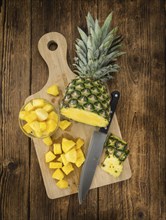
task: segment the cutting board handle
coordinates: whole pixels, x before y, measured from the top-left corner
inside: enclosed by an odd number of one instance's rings
[[[62,34],[55,32],[51,32],[46,34],[41,37],[38,43],[38,49],[41,55],[47,64],[49,69],[55,67],[60,64],[62,60],[66,61],[67,45],[66,39],[65,38]],[[59,60],[60,58],[61,60]]]

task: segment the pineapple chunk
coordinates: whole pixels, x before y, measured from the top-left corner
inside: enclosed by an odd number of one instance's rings
[[[83,151],[81,149],[77,149],[79,150],[76,150],[77,154],[77,158],[85,158],[84,155]]]
[[[69,163],[66,159],[65,154],[61,154],[62,163],[65,165],[67,165]]]
[[[60,121],[59,126],[62,130],[63,130],[67,129],[71,124],[71,122],[66,120],[62,120],[64,121]]]
[[[65,152],[65,157],[68,162],[70,162],[75,163],[77,159],[77,153],[75,149],[73,149],[71,150],[66,153]]]
[[[30,111],[29,113],[28,111],[24,118],[24,120],[28,122],[32,122],[36,120],[37,120],[37,116],[35,112],[34,111]]]
[[[24,129],[27,134],[28,132],[28,134],[32,132],[32,130],[30,126],[29,127],[29,123],[27,123],[23,126],[23,130]]]
[[[19,119],[24,120],[25,120],[25,118],[27,114],[27,112],[25,111],[20,111],[19,114]]]
[[[54,154],[62,154],[61,145],[62,144],[57,143],[59,144],[55,144],[53,145],[54,149],[53,152],[54,150]]]
[[[54,120],[50,119],[46,122],[47,124],[47,131],[48,133],[52,133],[57,127],[57,124]]]
[[[63,189],[68,188],[68,182],[65,180],[61,180],[56,183],[56,184],[58,187],[59,188]]]
[[[77,149],[81,148],[84,144],[84,140],[83,140],[80,138],[78,138],[76,142],[76,149]]]
[[[53,142],[52,141],[51,137],[47,137],[43,139],[43,141],[47,146],[51,146]]]
[[[33,99],[32,102],[34,107],[43,107],[45,104],[44,100],[42,99]]]
[[[47,93],[52,95],[55,96],[59,95],[59,91],[57,85],[53,85],[51,86],[47,89]]]
[[[31,111],[35,108],[31,103],[30,101],[24,108],[24,110],[29,112],[30,111]]]
[[[58,162],[62,162],[62,160],[61,155],[57,160]]]
[[[65,153],[75,146],[75,142],[71,140],[64,138],[62,140],[62,149]]]
[[[120,163],[118,158],[114,157],[113,155],[109,155],[109,157],[108,155],[101,166],[102,169],[106,172],[110,174],[115,177],[117,177],[121,174],[123,167],[121,163]]]
[[[43,108],[46,112],[51,112],[53,110],[53,106],[50,104],[45,104]]]
[[[77,167],[79,167],[84,163],[85,159],[84,155],[81,149],[77,149],[79,150],[76,150],[77,154],[77,159],[75,163]]]
[[[45,155],[45,159],[46,163],[48,163],[56,158],[56,156],[50,151],[48,151]]]
[[[58,122],[58,115],[53,111],[49,113],[48,118],[54,120],[56,122]]]
[[[34,136],[36,136],[38,138],[42,137],[42,132],[40,131],[34,131]]]
[[[62,180],[64,177],[64,175],[62,171],[60,170],[62,169],[57,168],[59,169],[55,169],[57,170],[53,173],[52,177],[53,179]]]
[[[38,121],[34,121],[30,123],[29,122],[30,127],[34,130],[33,131],[37,132],[40,131],[40,125]]]
[[[39,122],[40,128],[41,131],[45,131],[47,127],[45,122]]]
[[[63,172],[67,175],[74,170],[74,169],[71,163],[68,163],[68,164],[62,167]]]
[[[52,169],[62,168],[62,163],[60,162],[50,162],[49,164],[49,168]]]
[[[75,163],[75,165],[79,168],[84,162],[85,160],[86,159],[81,157],[77,159]]]
[[[39,121],[43,121],[47,119],[48,118],[48,114],[44,109],[40,108],[39,108],[35,110],[35,112],[37,116]]]

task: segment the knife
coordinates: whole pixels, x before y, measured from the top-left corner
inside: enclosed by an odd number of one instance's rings
[[[82,170],[80,180],[79,190],[78,195],[79,203],[81,204],[83,200],[84,200],[89,189],[91,185],[96,168],[99,163],[103,150],[103,148],[111,122],[120,96],[120,93],[117,91],[115,91],[111,93],[111,97],[110,106],[111,106],[110,119],[108,126],[104,128],[100,128],[99,131],[94,131],[93,135],[91,138],[87,154],[86,159],[82,168]]]

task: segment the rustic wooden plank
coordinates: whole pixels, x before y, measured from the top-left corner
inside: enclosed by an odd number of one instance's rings
[[[0,5],[0,39],[1,43],[0,50],[0,71],[1,79],[0,92],[1,96],[0,100],[1,106],[0,116],[1,128],[0,143],[1,147],[0,153],[1,175],[0,184],[1,204],[0,219],[28,219],[29,191],[29,141],[21,131],[18,125],[18,113],[24,99],[29,93],[30,59],[30,3],[27,1],[19,1],[2,1]]]
[[[133,174],[131,180],[108,187],[99,188],[99,219],[107,219],[111,218],[116,219],[165,219],[164,186],[164,168],[165,164],[164,160],[165,150],[165,139],[164,135],[165,127],[165,91],[164,58],[164,1],[151,1],[151,5],[146,1],[116,1],[112,2],[104,0],[100,1],[101,15],[103,18],[103,12],[108,13],[110,9],[114,9],[114,23],[120,24],[120,32],[125,35],[125,42],[127,54],[120,61],[122,68],[114,82],[113,88],[119,89],[122,95],[117,114],[124,139],[128,141],[131,151],[129,158]],[[106,191],[110,197],[105,199]],[[158,120],[155,119],[159,112]],[[160,93],[160,99],[158,96]]]

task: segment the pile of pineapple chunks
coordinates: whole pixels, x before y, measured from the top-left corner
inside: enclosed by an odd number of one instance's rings
[[[51,137],[48,137],[43,139],[44,143],[49,146],[53,145],[53,151],[49,150],[45,155],[45,162],[49,164],[49,168],[54,170],[53,175],[52,173],[52,178],[58,180],[56,184],[59,188],[63,189],[68,187],[69,186],[68,181],[64,179],[66,177],[65,176],[69,175],[73,170],[74,172],[74,166],[72,165],[76,165],[79,168],[84,162],[85,161],[85,157],[83,152],[81,149],[84,144],[84,140],[80,138],[77,139],[76,142],[72,140],[63,137],[61,143],[53,143]]]
[[[35,137],[40,138],[46,136],[48,136],[55,131],[58,125],[58,116],[52,104],[48,103],[46,100],[39,98],[32,100],[26,104],[24,108],[19,112],[19,119],[24,121],[25,122],[23,126],[22,127],[25,133],[30,134]],[[48,88],[46,92],[51,95],[55,96],[59,95],[59,90],[57,86],[58,85],[53,85],[49,87]]]

